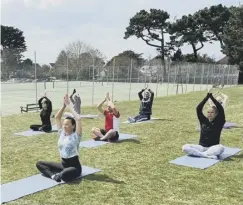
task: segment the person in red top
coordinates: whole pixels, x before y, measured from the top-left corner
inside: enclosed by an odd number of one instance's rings
[[[120,115],[119,111],[115,108],[114,104],[110,101],[109,93],[107,93],[105,99],[98,105],[98,109],[105,117],[105,129],[102,129],[94,127],[92,129],[92,133],[94,134],[93,138],[94,140],[109,141],[114,141],[118,140],[119,136],[118,129],[118,123],[120,116]],[[107,100],[107,109],[103,109],[102,107],[103,105]]]

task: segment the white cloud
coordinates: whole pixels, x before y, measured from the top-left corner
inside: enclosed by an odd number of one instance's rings
[[[35,7],[41,9],[45,9],[49,7],[54,7],[59,6],[65,1],[63,0],[24,0],[24,4],[28,7],[29,6]]]
[[[23,4],[27,7],[32,7],[41,9],[45,9],[49,7],[54,7],[62,5],[64,2],[64,0],[2,0],[3,7],[4,6],[13,4],[17,4],[19,3]]]

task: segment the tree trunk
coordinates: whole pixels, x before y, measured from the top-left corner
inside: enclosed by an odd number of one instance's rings
[[[163,68],[163,79],[164,77],[165,75],[166,77],[166,66],[165,59],[164,44],[164,33],[162,29],[161,31],[162,38],[161,45],[161,57]]]
[[[194,56],[197,61],[198,58],[197,51],[196,47],[194,43],[191,43],[193,50]]]
[[[219,36],[217,32],[214,32],[214,34],[220,43],[221,47],[221,49],[224,45],[222,38]]]

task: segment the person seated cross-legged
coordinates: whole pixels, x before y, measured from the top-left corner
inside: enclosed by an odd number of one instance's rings
[[[138,115],[134,117],[128,117],[128,121],[131,123],[139,122],[143,121],[150,120],[150,118],[152,114],[152,108],[154,96],[154,92],[150,90],[151,89],[146,90],[147,88],[143,89],[138,93],[139,98],[141,102],[140,104],[140,108],[139,115]],[[144,92],[144,97],[143,95]]]
[[[223,153],[224,151],[224,146],[220,144],[220,138],[221,132],[225,123],[225,116],[224,109],[220,103],[213,97],[212,93],[208,93],[207,95],[197,107],[196,109],[197,111],[197,116],[199,120],[201,129],[199,144],[200,145],[188,144],[184,145],[182,148],[183,151],[189,155],[208,158],[217,159],[219,155]],[[203,113],[203,108],[205,104],[209,99],[211,99],[215,106],[209,108],[207,114],[207,118]]]
[[[41,110],[40,114],[40,118],[42,122],[42,124],[40,125],[35,125],[37,124],[31,125],[30,124],[30,129],[34,130],[32,131],[36,131],[51,132],[52,130],[51,120],[52,106],[52,102],[46,97],[46,93],[45,92],[44,96],[39,99],[38,103]]]
[[[98,106],[98,110],[105,116],[105,129],[102,129],[95,127],[92,128],[93,138],[94,140],[109,141],[115,141],[119,139],[119,122],[120,114],[116,107],[114,105],[110,100],[109,93],[107,93],[105,100],[101,102]],[[107,101],[107,108],[105,109],[102,108],[103,104]]]
[[[71,181],[76,178],[80,176],[82,172],[82,167],[79,158],[79,145],[81,140],[82,134],[82,124],[80,116],[75,111],[72,107],[69,98],[66,94],[64,98],[64,103],[62,107],[58,112],[55,117],[59,135],[58,146],[59,151],[61,160],[61,162],[43,161],[38,161],[36,164],[37,169],[45,176],[50,178],[58,182],[65,181]],[[67,117],[62,121],[61,119],[64,111],[68,107],[72,113],[75,118]]]

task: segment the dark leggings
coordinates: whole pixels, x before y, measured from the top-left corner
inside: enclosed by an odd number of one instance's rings
[[[139,115],[134,117],[134,120],[137,122],[145,121],[150,120],[150,115],[146,115],[140,114]]]
[[[31,125],[30,128],[31,129],[35,131],[39,131],[50,132],[52,130],[52,126],[50,125]]]
[[[46,176],[47,177],[51,178],[51,176],[57,173],[59,173],[63,181],[70,181],[80,176],[82,172],[82,168],[80,163],[79,160],[78,156],[76,156],[71,158],[65,159],[62,158],[62,163],[48,162],[41,161],[37,162],[36,166],[40,172]]]

